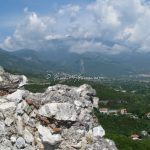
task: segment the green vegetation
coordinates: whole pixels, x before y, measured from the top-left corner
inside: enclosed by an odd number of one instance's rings
[[[98,114],[97,115],[97,116],[99,120],[100,124],[102,124],[102,125],[106,130],[109,133],[124,135],[128,137],[132,134],[139,133],[143,130],[150,131],[150,123],[148,119],[136,119],[130,118],[127,116],[122,116],[106,115],[101,115],[100,113]]]
[[[99,82],[80,80],[70,80],[72,79],[61,81],[56,81],[52,79],[46,80],[44,77],[40,78],[34,78],[33,76],[29,76],[30,80],[28,81],[32,84],[27,85],[26,88],[27,89],[34,92],[43,92],[49,85],[62,84],[66,84],[72,86],[79,86],[85,83],[90,84],[97,91],[97,95],[100,99],[101,100],[109,100],[108,104],[104,105],[105,104],[100,104],[100,107],[105,107],[113,109],[127,108],[128,112],[134,113],[134,114],[138,115],[139,119],[134,119],[124,115],[120,116],[120,115],[116,116],[112,115],[103,115],[98,112],[100,111],[96,111],[96,114],[100,123],[104,128],[106,132],[106,137],[111,139],[114,140],[119,150],[149,150],[150,148],[150,138],[146,138],[139,141],[133,141],[130,137],[131,134],[138,134],[142,131],[145,130],[149,132],[150,132],[150,120],[149,120],[143,115],[147,112],[149,112],[150,108],[149,102],[150,96],[150,87],[149,83],[138,82],[130,81],[112,81],[101,83],[103,82]],[[123,93],[121,90],[119,91],[114,90],[120,87],[128,92]],[[133,90],[139,91],[135,93],[130,92]],[[145,87],[147,87],[145,91],[144,92]]]
[[[150,139],[143,140],[139,141],[134,141],[127,137],[123,135],[117,134],[113,134],[110,133],[106,134],[106,138],[107,137],[111,139],[114,140],[116,145],[119,150],[149,150],[150,148]]]

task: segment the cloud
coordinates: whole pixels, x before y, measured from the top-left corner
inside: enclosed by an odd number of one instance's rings
[[[76,16],[77,14],[77,12],[78,14],[80,10],[80,6],[76,5],[73,5],[69,4],[61,8],[58,12],[58,14],[62,15],[67,14],[67,15]]]
[[[3,44],[7,46],[8,49],[12,49],[16,47],[14,45],[12,39],[9,35],[8,37],[5,38],[7,39],[5,39]]]
[[[111,54],[116,54],[127,51],[150,52],[150,32],[149,28],[150,20],[147,18],[150,18],[150,6],[148,2],[143,0],[118,0],[120,1],[112,0],[97,0],[90,3],[83,5],[75,5],[69,4],[61,7],[57,12],[48,15],[41,15],[34,12],[29,11],[27,7],[24,10],[24,18],[16,28],[13,34],[6,38],[0,46],[6,49],[11,50],[26,48],[34,49],[38,50],[45,49],[57,49],[61,47],[64,47],[71,51],[79,53],[88,52],[99,52]]]

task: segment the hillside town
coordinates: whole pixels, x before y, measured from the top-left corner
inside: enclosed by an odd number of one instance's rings
[[[139,118],[137,114],[129,113],[126,108],[116,109],[112,109],[105,107],[101,107],[100,109],[99,107],[99,112],[104,115],[112,115],[116,116],[125,115],[133,119],[139,119]],[[150,137],[150,135],[149,131],[148,131],[142,130],[144,131],[141,131],[137,133],[131,134],[130,137],[132,140],[142,140],[146,138]],[[146,117],[148,119],[150,119],[150,112],[147,113],[143,116]],[[108,101],[105,102],[104,100],[103,103],[107,103]]]

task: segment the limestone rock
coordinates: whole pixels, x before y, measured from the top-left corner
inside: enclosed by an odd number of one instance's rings
[[[3,79],[0,75],[0,82],[4,81],[3,80]]]
[[[61,138],[60,134],[54,134],[52,135],[51,131],[47,128],[40,125],[38,128],[38,131],[41,137],[42,141],[47,143],[51,145],[54,145],[60,142],[61,142],[62,139]]]
[[[17,126],[16,127],[19,135],[23,135],[24,125],[24,123],[22,117],[18,116],[17,116],[17,120],[16,123],[17,121]]]
[[[11,142],[14,144],[16,142],[17,138],[15,135],[12,135],[10,138]]]
[[[13,75],[4,71],[1,67],[0,70],[0,90],[2,90],[12,92],[16,91],[16,88],[17,90],[20,86],[21,87],[27,83],[27,79],[24,75],[22,76],[17,75]]]
[[[27,84],[28,80],[26,76],[22,75],[21,77],[22,79],[19,85],[19,87],[21,87]]]
[[[12,146],[11,141],[10,141],[4,137],[0,139],[0,150],[12,150]]]
[[[34,138],[33,135],[27,130],[29,129],[25,129],[24,132],[24,138],[26,142],[26,143],[31,144],[32,144],[33,140],[34,142]]]
[[[0,121],[0,136],[4,135],[5,133],[5,126],[4,122]]]
[[[9,109],[14,110],[15,110],[16,107],[15,102],[7,102],[0,105],[0,111],[4,111],[3,112]]]
[[[98,108],[99,106],[99,98],[95,97],[93,97],[93,107]]]
[[[24,90],[18,89],[22,86],[27,83],[27,78],[24,76],[13,75],[5,72],[4,70],[0,68],[0,150],[66,150],[117,150],[117,149],[113,141],[104,138],[105,130],[98,123],[97,119],[93,113],[93,107],[98,108],[99,99],[96,96],[95,98],[96,92],[90,85],[85,84],[78,87],[69,86],[60,84],[48,87],[44,93],[34,93]]]
[[[25,140],[21,137],[19,137],[16,141],[16,147],[20,149],[25,147]]]
[[[98,127],[94,127],[93,130],[93,136],[96,137],[103,137],[105,134],[105,130],[101,127],[103,126],[96,126]]]
[[[78,88],[77,89],[77,93],[78,91],[81,95],[86,96],[84,95],[95,96],[96,95],[96,91],[89,85],[85,84],[83,85]]]
[[[5,120],[5,124],[8,126],[12,126],[10,125],[14,122],[14,118],[10,118],[8,116]]]
[[[76,121],[77,117],[77,114],[75,110],[74,105],[67,103],[50,103],[46,104],[39,109],[39,114],[46,117],[50,118],[53,117],[58,120],[62,120],[67,121],[65,120],[72,121]]]
[[[23,95],[24,95],[26,91],[22,90],[19,90],[18,88],[18,90],[11,94],[7,95],[7,99],[11,101],[18,102],[22,100],[23,99]]]

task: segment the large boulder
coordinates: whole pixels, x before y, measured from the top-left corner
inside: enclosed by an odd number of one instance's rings
[[[27,79],[26,76],[22,75],[13,75],[4,71],[4,70],[1,66],[0,69],[0,90],[5,91],[12,92],[17,91],[15,90],[23,86],[27,83]]]
[[[76,121],[77,119],[77,113],[73,104],[65,103],[48,103],[46,104],[39,109],[39,114],[46,117],[51,118],[55,118],[56,120],[71,121]]]
[[[0,90],[7,91],[7,94],[3,93],[0,96],[0,149],[11,150],[77,150],[117,150],[117,149],[113,141],[104,138],[105,134],[105,130],[103,128],[98,122],[96,118],[93,113],[93,107],[98,108],[98,104],[99,100],[96,96],[96,91],[89,85],[85,84],[79,87],[73,87],[65,85],[57,85],[48,87],[44,93],[32,93],[26,90],[18,89],[25,84],[27,80],[25,76],[21,76],[13,75],[7,73],[2,69],[0,69]]]

